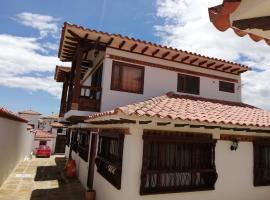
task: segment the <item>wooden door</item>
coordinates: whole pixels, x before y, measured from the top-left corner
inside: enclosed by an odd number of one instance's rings
[[[91,143],[90,148],[89,165],[88,172],[88,176],[87,185],[90,190],[93,188],[94,171],[95,163],[96,152],[97,142],[97,134],[92,133],[91,135],[92,135]]]
[[[65,153],[66,139],[66,135],[57,135],[56,140],[55,149],[55,153]]]

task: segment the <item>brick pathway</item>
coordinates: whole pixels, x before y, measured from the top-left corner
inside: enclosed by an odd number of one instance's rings
[[[51,156],[51,158],[34,158],[29,161],[21,161],[13,172],[5,182],[0,189],[0,200],[84,200],[84,188],[77,179],[70,179],[65,176],[63,169],[65,164],[65,160],[63,157],[55,156]]]

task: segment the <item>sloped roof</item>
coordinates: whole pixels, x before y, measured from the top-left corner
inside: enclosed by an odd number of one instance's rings
[[[230,28],[235,32],[238,36],[243,37],[247,35],[254,41],[257,42],[261,40],[264,40],[269,46],[270,44],[270,38],[265,36],[268,34],[263,34],[264,30],[260,30],[256,29],[248,28],[244,30],[237,27],[236,28],[236,24],[233,24],[232,19],[233,14],[237,12],[237,10],[240,14],[241,10],[245,10],[245,14],[244,19],[248,18],[246,13],[249,12],[254,14],[254,10],[252,9],[257,9],[257,7],[264,7],[264,9],[260,11],[258,11],[259,16],[256,15],[252,17],[262,17],[266,15],[263,11],[263,10],[267,11],[268,9],[268,15],[269,13],[269,6],[270,2],[266,0],[263,2],[257,2],[253,0],[249,0],[249,2],[241,0],[223,0],[223,3],[217,6],[216,6],[209,8],[209,14],[210,20],[217,29],[223,32]],[[259,24],[259,22],[255,20],[254,21],[255,24]],[[245,5],[250,6],[248,10],[245,6]],[[255,2],[256,6],[253,6]],[[265,23],[269,23],[269,21]],[[269,37],[269,32],[268,35]]]
[[[34,115],[43,115],[41,113],[34,111],[30,109],[28,110],[18,112],[19,114],[23,114]]]
[[[55,122],[51,123],[51,126],[57,128],[62,128],[67,127],[63,124],[58,122]]]
[[[80,41],[84,41],[95,48],[99,45],[99,48],[104,50],[107,46],[108,47],[129,52],[153,57],[161,59],[185,64],[191,65],[196,67],[205,68],[213,70],[221,71],[232,74],[240,74],[251,69],[247,66],[232,62],[220,59],[209,57],[194,53],[185,51],[178,49],[149,42],[138,39],[132,38],[118,34],[111,34],[109,33],[86,28],[65,22],[63,27],[62,32],[58,55],[61,61],[66,62],[70,62],[73,58]]]
[[[270,127],[270,112],[263,110],[247,104],[242,103],[218,100],[214,100],[205,98],[191,96],[185,95],[178,95],[171,92],[163,96],[154,97],[149,100],[117,108],[111,111],[98,113],[90,116],[87,122],[91,122],[93,119],[98,118],[103,116],[114,115],[121,113],[128,116],[136,116],[157,117],[163,119],[167,118],[174,120],[184,120],[201,122],[221,124],[228,125],[251,126],[258,127]]]
[[[33,134],[34,134],[34,137],[37,138],[55,138],[54,134],[53,136],[52,133],[47,132],[42,130],[37,129],[33,129],[29,131]]]
[[[58,82],[64,82],[68,73],[71,71],[71,67],[59,66],[57,65],[55,69],[54,80],[56,80]]]
[[[0,107],[0,117],[1,117],[17,121],[27,123],[28,121],[28,120],[24,118],[19,116],[15,113],[3,107]]]

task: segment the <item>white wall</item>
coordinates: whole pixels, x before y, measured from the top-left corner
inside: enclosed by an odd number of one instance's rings
[[[31,149],[32,151],[33,136],[27,130],[27,124],[25,123],[20,122],[0,117],[0,145],[1,149],[0,154],[0,186],[12,171],[19,161],[30,157]]]
[[[28,120],[29,121],[28,124],[34,124],[34,129],[38,129],[39,119],[40,119],[40,115],[36,115],[24,114],[20,114],[18,115]]]
[[[143,131],[141,127],[134,126],[131,130],[131,135],[127,135],[125,136],[123,157],[121,190],[118,190],[113,186],[97,172],[95,170],[94,187],[97,193],[97,200],[116,200],[120,199],[139,200],[182,200],[218,200],[216,199],[225,200],[268,200],[270,196],[270,186],[266,187],[253,187],[253,146],[251,142],[240,142],[239,147],[235,153],[230,150],[230,141],[218,141],[216,147],[216,164],[218,176],[219,176],[215,186],[215,190],[196,192],[176,193],[157,195],[149,195],[141,196],[139,195],[140,187],[140,179],[142,163],[143,142],[142,137]]]
[[[111,85],[112,59],[106,57],[104,61],[103,73],[102,82],[102,94],[101,111],[105,111],[110,110],[116,107],[126,105],[128,104],[146,100],[153,97],[163,95],[170,91],[180,94],[185,94],[177,92],[177,77],[178,73],[176,72],[163,69],[145,66],[144,93],[140,94],[130,93],[126,92],[114,91],[110,89]],[[106,53],[139,60],[163,65],[176,67],[181,69],[192,70],[198,72],[210,74],[238,80],[240,82],[235,84],[235,93],[231,93],[223,92],[219,91],[219,81],[220,80],[206,77],[200,77],[200,95],[194,95],[197,96],[214,99],[218,99],[238,102],[241,101],[241,83],[240,76],[235,75],[222,72],[218,72],[211,70],[203,69],[196,67],[188,65],[177,63],[173,63],[168,61],[144,56],[121,51],[116,50],[112,49],[107,49]]]

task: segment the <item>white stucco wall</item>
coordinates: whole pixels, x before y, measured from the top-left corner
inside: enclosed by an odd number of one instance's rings
[[[25,123],[20,122],[0,117],[0,145],[1,149],[0,154],[0,186],[12,171],[19,161],[25,159],[29,158],[32,149],[33,137],[27,130],[27,124]]]
[[[34,129],[38,129],[39,119],[40,119],[40,115],[36,115],[24,114],[19,114],[20,116],[28,120],[29,121],[28,124],[32,124],[34,125]]]
[[[140,179],[142,163],[143,142],[142,137],[143,131],[141,127],[133,126],[131,130],[131,135],[125,135],[123,159],[121,190],[118,190],[113,186],[97,172],[95,170],[94,187],[97,193],[97,200],[117,200],[121,199],[138,200],[181,200],[179,199],[188,200],[228,200],[226,199],[235,200],[268,200],[270,196],[270,186],[264,187],[253,187],[253,146],[251,142],[240,142],[239,147],[235,153],[230,150],[231,141],[218,141],[216,147],[216,165],[218,176],[219,176],[215,186],[215,190],[198,192],[192,192],[150,195],[140,196],[139,192],[140,188]]]
[[[124,92],[114,91],[110,89],[111,85],[112,60],[106,56],[104,62],[102,82],[102,88],[101,111],[105,111],[110,110],[116,107],[125,105],[141,101],[157,96],[163,95],[170,91],[180,94],[186,94],[177,92],[177,77],[178,73],[176,72],[158,68],[150,67],[145,66],[144,90],[144,94],[139,94]],[[108,48],[106,51],[107,54],[111,54],[134,59],[168,66],[176,67],[182,69],[190,70],[203,73],[220,76],[233,79],[237,79],[239,82],[235,84],[235,93],[231,93],[219,91],[219,81],[220,80],[206,77],[200,77],[200,95],[194,95],[207,98],[234,101],[238,102],[241,101],[241,81],[240,76],[217,71],[204,69],[184,64],[177,63],[159,59],[148,57],[142,55],[134,54],[126,52]]]

